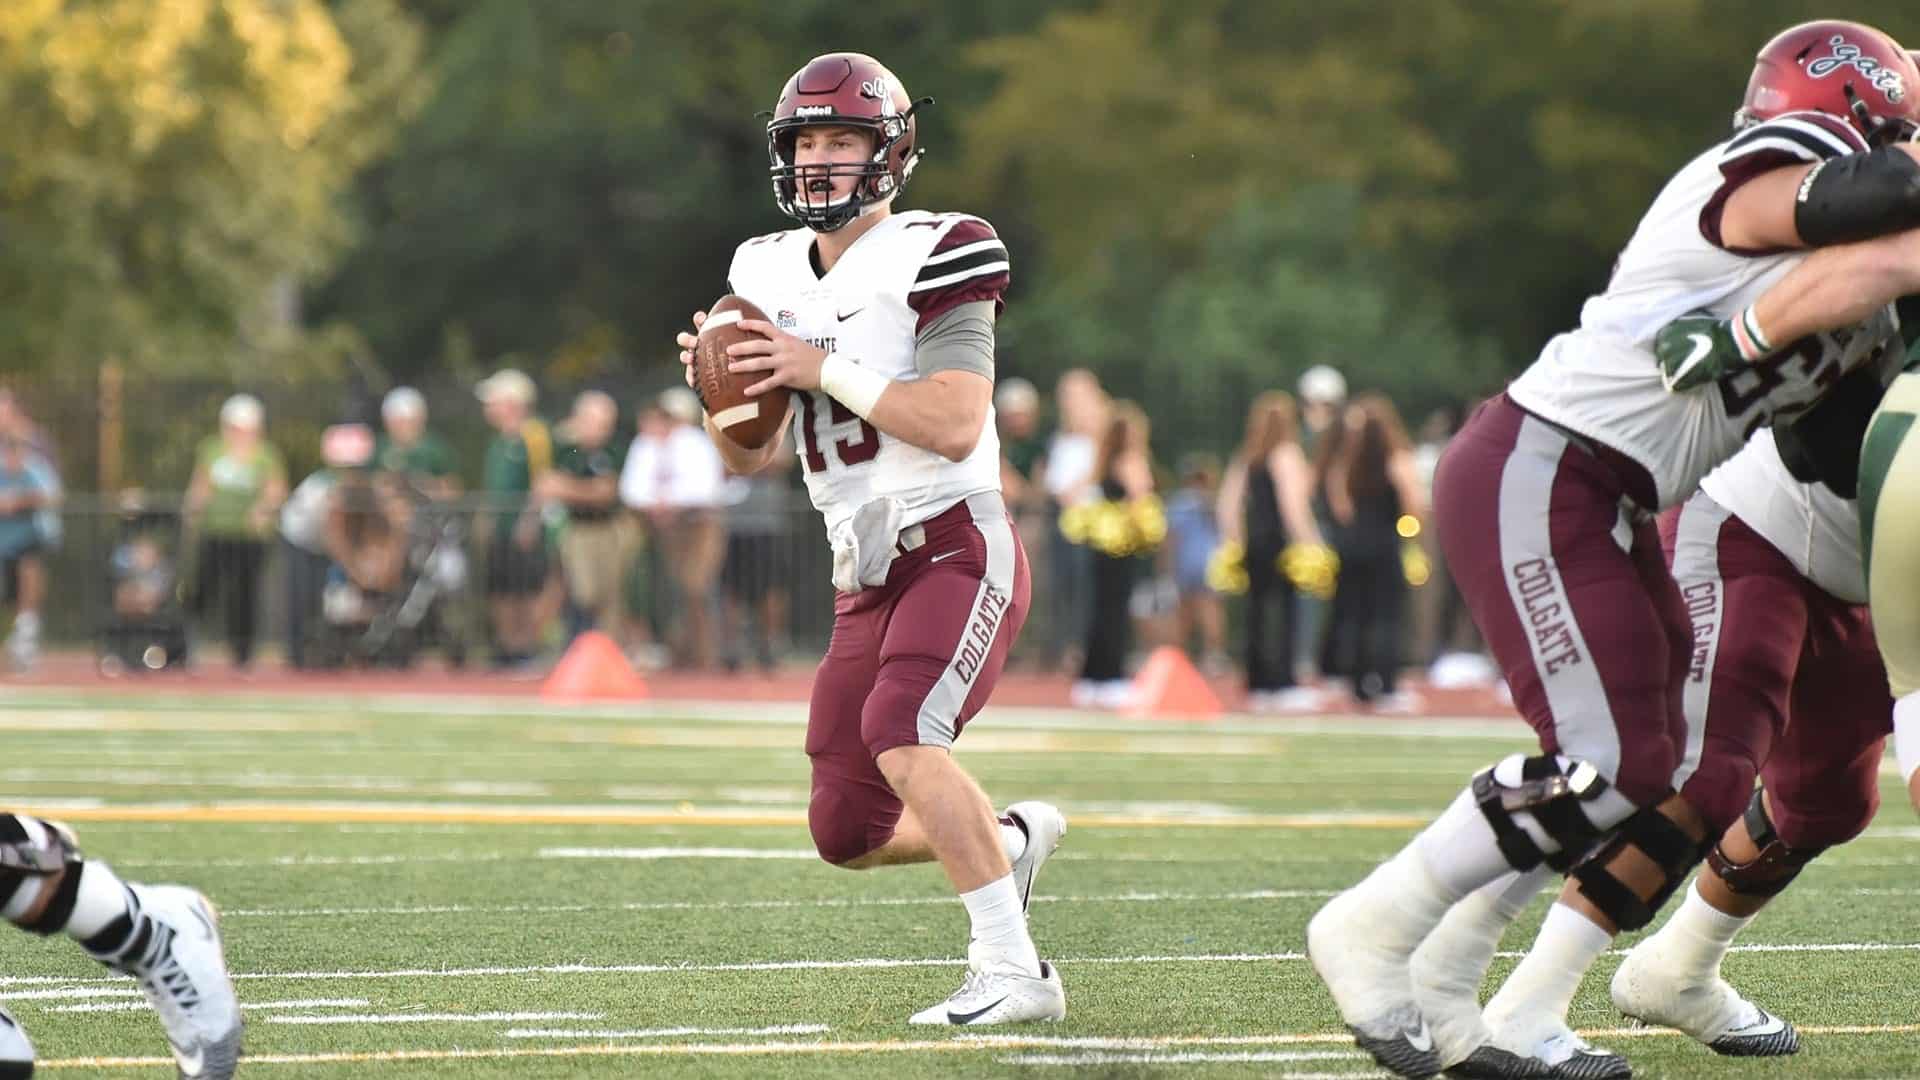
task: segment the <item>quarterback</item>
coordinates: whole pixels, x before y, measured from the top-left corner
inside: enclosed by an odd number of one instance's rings
[[[729,288],[774,318],[740,323],[759,338],[730,347],[731,370],[762,376],[748,391],[789,397],[794,439],[812,501],[825,520],[837,589],[833,635],[813,684],[805,746],[812,763],[811,834],[824,861],[852,869],[938,860],[969,914],[968,974],[953,996],[912,1016],[915,1024],[981,1025],[1063,1018],[1066,1000],[1058,973],[1038,956],[1026,922],[1033,881],[1067,827],[1057,808],[1039,802],[1016,803],[1000,818],[949,749],[987,700],[1031,606],[1027,560],[1001,497],[998,441],[993,423],[994,327],[1010,277],[1008,252],[988,222],[970,215],[891,210],[917,163],[915,102],[884,65],[860,53],[816,57],[786,81],[767,127],[774,202],[804,226],[743,242],[730,265]],[[733,443],[708,420],[708,431],[732,471],[746,473],[766,465],[780,442],[752,451]],[[682,332],[681,362],[690,365],[697,334]]]
[[[1682,501],[1758,429],[1808,410],[1845,376],[1865,368],[1884,381],[1900,363],[1893,289],[1802,338],[1770,319],[1762,295],[1799,266],[1920,224],[1920,158],[1904,140],[1920,112],[1920,68],[1890,37],[1858,23],[1817,22],[1786,30],[1761,49],[1732,135],[1685,164],[1657,196],[1619,257],[1609,286],[1585,305],[1578,328],[1554,338],[1506,392],[1481,407],[1450,445],[1435,477],[1434,512],[1443,553],[1540,746],[1480,771],[1432,826],[1360,884],[1329,901],[1308,926],[1308,953],[1359,1043],[1402,1076],[1628,1076],[1625,1061],[1590,1047],[1566,1026],[1565,1010],[1582,977],[1619,931],[1645,927],[1730,822],[1682,797],[1673,780],[1693,740],[1682,700],[1694,650],[1690,613],[1663,556],[1653,514]],[[1474,992],[1503,928],[1555,872],[1569,876],[1530,953],[1483,1015]],[[1663,367],[1653,342],[1672,320],[1705,311],[1754,362],[1725,372],[1700,361],[1710,346]]]

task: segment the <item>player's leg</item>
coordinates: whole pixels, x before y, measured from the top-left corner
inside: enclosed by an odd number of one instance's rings
[[[1791,689],[1790,723],[1763,761],[1764,799],[1756,793],[1724,834],[1672,920],[1631,952],[1613,979],[1613,1001],[1626,1014],[1684,1031],[1722,1053],[1740,1056],[1793,1054],[1799,1045],[1793,1027],[1743,998],[1720,977],[1720,963],[1738,932],[1822,850],[1853,837],[1870,819],[1877,804],[1875,776],[1892,708],[1866,609],[1841,605],[1804,584],[1802,607],[1810,613],[1809,629]],[[1761,625],[1768,616],[1757,605],[1744,611],[1729,607],[1729,644]],[[1745,680],[1765,679],[1764,671],[1752,664]],[[1775,826],[1784,816],[1791,841]]]
[[[879,652],[880,674],[862,714],[862,737],[879,768],[906,804],[967,909],[971,925],[968,974],[959,992],[911,1018],[922,1024],[988,1024],[1064,1017],[1065,1000],[1057,972],[1040,960],[1028,930],[1020,868],[1024,863],[1028,885],[1065,828],[1054,809],[1029,803],[1009,810],[1029,827],[1020,853],[1010,860],[1006,831],[979,787],[951,756],[952,741],[986,702],[1025,619],[1031,596],[1023,551],[998,497],[976,495],[923,525],[925,544],[893,565],[893,608]]]
[[[178,886],[154,886],[123,882],[105,863],[82,857],[70,833],[60,826],[24,815],[0,813],[0,917],[38,934],[65,933],[98,961],[135,979],[162,1020],[183,1078],[231,1078],[240,1053],[242,1023],[211,906],[198,892]],[[0,1031],[0,1048],[9,1041]]]
[[[840,599],[829,649],[816,673],[811,694],[806,750],[812,762],[812,791],[809,810],[810,830],[820,856],[830,864],[854,870],[937,861],[934,847],[916,815],[905,808],[866,745],[861,732],[862,712],[878,678],[886,610],[875,594]],[[998,827],[1004,854],[1009,859],[1024,853],[1026,833],[1008,820]]]
[[[1617,744],[1623,755],[1614,783],[1638,808],[1573,862],[1567,880],[1528,953],[1483,1013],[1498,1046],[1548,1063],[1554,1076],[1581,1079],[1631,1076],[1631,1067],[1618,1055],[1593,1047],[1569,1028],[1566,1017],[1574,992],[1619,932],[1646,927],[1698,862],[1712,832],[1699,810],[1673,790],[1674,776],[1694,740],[1682,702],[1692,651],[1690,616],[1650,525],[1637,526],[1629,553],[1653,619],[1666,643],[1661,686],[1635,682],[1615,669],[1601,676],[1611,698],[1618,741],[1581,754],[1604,757]],[[1591,653],[1601,665],[1633,655],[1627,638],[1588,639]],[[1642,642],[1662,640],[1644,628],[1636,635]]]
[[[1410,956],[1457,901],[1515,871],[1532,871],[1544,862],[1563,869],[1623,824],[1636,818],[1635,838],[1664,831],[1641,823],[1667,795],[1678,756],[1669,672],[1685,665],[1686,633],[1677,595],[1657,599],[1636,546],[1660,561],[1651,527],[1635,528],[1623,514],[1605,462],[1498,398],[1480,411],[1449,449],[1436,482],[1437,520],[1450,567],[1508,677],[1517,704],[1543,740],[1540,756],[1515,755],[1480,773],[1433,825],[1364,882],[1331,901],[1309,925],[1309,953],[1349,1027],[1379,1061],[1406,1076],[1425,1076],[1445,1066],[1485,1068],[1483,1075],[1527,1075],[1525,1066],[1483,1043],[1434,1049],[1412,990]],[[1628,880],[1623,894],[1653,896],[1662,878]]]
[[[1870,424],[1861,452],[1859,475],[1859,505],[1870,600],[1878,643],[1894,697],[1896,754],[1915,809],[1920,811],[1920,601],[1920,510],[1920,392],[1920,374],[1904,374],[1892,383]]]
[[[1683,508],[1662,518],[1663,541],[1692,629],[1693,647],[1681,694],[1684,757],[1672,780],[1681,786],[1679,803],[1696,814],[1701,835],[1717,836],[1738,819],[1777,732],[1785,726],[1790,683],[1807,638],[1806,586],[1795,568],[1770,545],[1708,497],[1697,493]],[[1487,1006],[1486,1017],[1509,1049],[1532,1041],[1562,1045],[1572,1038],[1564,1022],[1565,1007],[1581,977],[1618,924],[1618,913],[1594,902],[1588,878],[1570,880],[1530,952]],[[1580,1049],[1563,1071],[1592,1075],[1628,1075],[1631,1067],[1616,1055]],[[1675,883],[1688,867],[1668,878]]]

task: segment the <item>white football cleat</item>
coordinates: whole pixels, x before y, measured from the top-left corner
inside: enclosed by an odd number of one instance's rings
[[[1063,814],[1053,805],[1036,801],[1025,801],[1010,805],[1003,814],[1027,835],[1027,845],[1022,855],[1011,862],[1012,876],[1025,913],[1030,909],[1033,886],[1040,870],[1056,849],[1067,831],[1067,822]]]
[[[1547,1014],[1499,1016],[1490,1012],[1486,1018],[1493,1032],[1496,1045],[1522,1058],[1533,1058],[1547,1065],[1547,1075],[1560,1080],[1626,1080],[1633,1075],[1630,1064],[1620,1055],[1594,1046],[1574,1032],[1558,1017]]]
[[[1307,954],[1360,1048],[1397,1075],[1412,1078],[1432,1077],[1442,1071],[1435,1039],[1415,1001],[1411,983],[1410,956],[1382,945],[1376,932],[1379,921],[1393,916],[1372,903],[1363,894],[1373,877],[1333,898],[1312,917],[1307,930]]]
[[[945,1001],[913,1015],[909,1022],[916,1025],[980,1026],[1039,1021],[1060,1021],[1066,1016],[1066,1001],[1062,984],[1056,969],[1042,960],[1038,978],[1014,969],[995,966],[969,969],[961,987]]]
[[[95,954],[103,963],[135,978],[161,1019],[172,1048],[182,1080],[229,1080],[234,1074],[241,1051],[243,1023],[232,982],[226,967],[216,917],[209,902],[197,891],[181,886],[128,885],[134,929],[125,946],[110,955]]]
[[[1661,965],[1654,951],[1643,944],[1630,951],[1611,981],[1611,998],[1616,1008],[1632,1019],[1681,1031],[1720,1054],[1740,1057],[1783,1056],[1798,1053],[1798,1035],[1792,1024],[1747,1000],[1715,971],[1709,981]]]
[[[24,1031],[17,1022],[4,1008],[0,1006],[0,1080],[26,1080],[32,1075],[34,1068],[34,1050]]]

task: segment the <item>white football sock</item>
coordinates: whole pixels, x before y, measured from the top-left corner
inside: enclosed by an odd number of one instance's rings
[[[1018,892],[1010,874],[972,891],[959,895],[971,918],[971,937],[968,953],[970,964],[975,967],[998,966],[1012,967],[1036,978],[1040,973],[1037,951],[1031,939]]]
[[[1523,1014],[1529,1017],[1550,1017],[1563,1026],[1571,999],[1590,967],[1611,945],[1612,935],[1570,906],[1557,902],[1551,908],[1532,947],[1486,1007],[1486,1020],[1497,1028],[1504,1020]]]
[[[78,940],[85,941],[93,938],[130,911],[128,892],[122,880],[103,862],[88,859],[78,869],[81,875],[74,909],[64,932]]]
[[[1721,963],[1735,937],[1752,921],[1752,916],[1742,917],[1726,914],[1712,907],[1699,891],[1698,877],[1686,892],[1684,899],[1671,918],[1650,940],[1659,939],[1651,955],[1660,956],[1662,966],[1693,977],[1698,981],[1709,981],[1718,977]]]
[[[1412,968],[1417,1001],[1433,1032],[1445,1066],[1462,1062],[1489,1038],[1477,994],[1505,930],[1538,892],[1557,877],[1554,871],[1544,865],[1528,872],[1511,872],[1470,895],[1454,906],[1415,952]]]
[[[1010,862],[1017,860],[1024,854],[1028,845],[1028,837],[1026,831],[1013,822],[1011,818],[1003,816],[998,819],[999,830],[1006,856]]]

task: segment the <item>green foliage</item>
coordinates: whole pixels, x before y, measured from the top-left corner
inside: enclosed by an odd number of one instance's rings
[[[420,88],[412,72],[420,35],[392,0],[183,0],[157,5],[144,0],[18,0],[0,7],[0,221],[7,234],[0,255],[0,344],[14,367],[46,370],[118,355],[138,369],[236,369],[249,358],[238,346],[287,347],[286,301],[300,280],[320,275],[351,238],[338,200],[359,167],[380,150]]]

